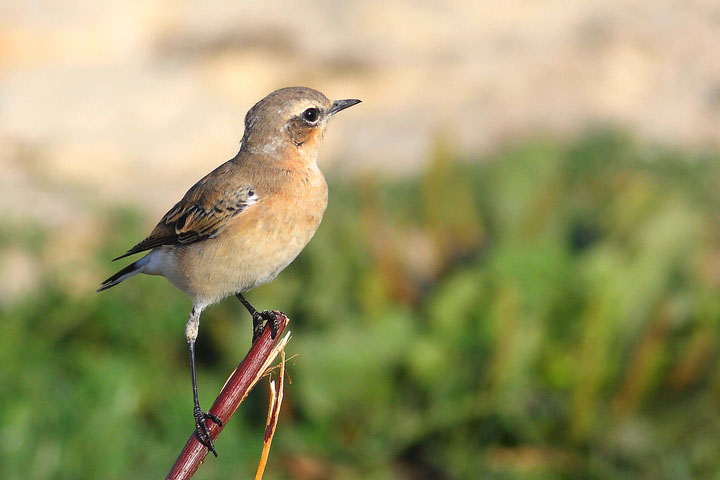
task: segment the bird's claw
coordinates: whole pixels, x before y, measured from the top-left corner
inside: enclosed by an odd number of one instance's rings
[[[215,449],[213,441],[206,423],[207,418],[219,426],[222,426],[222,421],[215,415],[209,412],[205,412],[197,405],[195,405],[193,412],[196,427],[195,431],[195,435],[198,441],[217,457],[217,453]]]
[[[261,312],[256,312],[253,316],[253,336],[252,343],[254,343],[262,334],[265,328],[264,322],[267,322],[267,324],[270,328],[271,334],[271,338],[275,339],[279,330],[279,322],[277,318],[277,314],[273,311],[265,310]]]

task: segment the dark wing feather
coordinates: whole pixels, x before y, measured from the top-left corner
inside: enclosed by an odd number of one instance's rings
[[[164,245],[184,245],[212,238],[218,234],[229,220],[241,213],[258,200],[252,186],[240,176],[232,175],[233,165],[228,162],[209,174],[192,187],[186,194],[162,219],[149,236],[113,261]]]

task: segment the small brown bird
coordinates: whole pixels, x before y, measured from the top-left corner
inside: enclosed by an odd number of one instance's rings
[[[149,250],[147,254],[103,282],[98,291],[107,289],[138,273],[164,276],[175,286],[189,295],[193,304],[185,329],[189,349],[196,432],[197,439],[217,456],[205,419],[221,424],[220,419],[200,408],[197,390],[194,347],[198,332],[200,316],[204,308],[234,294],[253,317],[253,343],[263,331],[263,322],[267,321],[274,339],[278,327],[274,312],[266,310],[259,313],[241,294],[272,280],[295,259],[317,230],[327,205],[328,191],[324,177],[317,165],[318,149],[329,119],[338,112],[361,102],[356,99],[331,101],[319,91],[304,87],[290,87],[274,91],[251,108],[245,118],[245,129],[238,154],[198,181],[160,221],[148,237],[114,260]]]

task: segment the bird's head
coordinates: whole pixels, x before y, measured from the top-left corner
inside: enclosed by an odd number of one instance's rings
[[[288,148],[297,149],[304,154],[314,158],[328,122],[333,115],[361,101],[356,99],[351,99],[331,101],[319,91],[305,87],[288,87],[273,92],[261,100],[248,111],[245,120],[245,132],[243,138],[243,148],[273,156],[283,154]]]

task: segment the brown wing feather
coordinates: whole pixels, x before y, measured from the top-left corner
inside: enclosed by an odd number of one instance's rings
[[[214,237],[226,224],[230,219],[241,213],[258,200],[252,185],[241,177],[230,174],[234,166],[228,161],[196,183],[185,195],[161,220],[148,237],[114,260],[164,245],[173,245],[188,244]]]

